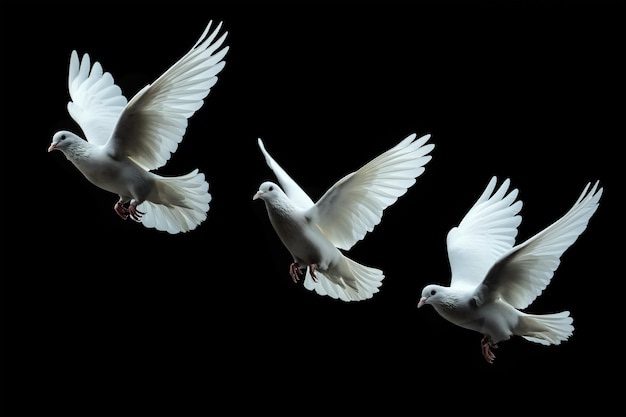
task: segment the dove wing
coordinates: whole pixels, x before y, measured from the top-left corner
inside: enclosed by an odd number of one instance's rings
[[[108,144],[114,154],[128,155],[136,162],[148,170],[153,170],[165,164],[176,150],[187,128],[188,120],[203,104],[204,100],[217,80],[217,75],[225,65],[223,58],[228,50],[228,46],[219,49],[224,42],[227,32],[216,40],[217,35],[221,27],[221,21],[209,35],[212,22],[209,22],[200,38],[190,50],[154,82],[146,86],[133,97],[123,111]]]
[[[428,153],[434,148],[434,144],[426,144],[430,137],[430,133],[416,140],[416,134],[411,134],[395,146],[377,157],[356,171],[347,175],[335,183],[309,210],[308,214],[333,244],[338,248],[348,250],[381,222],[383,211],[405,193],[425,170],[424,165],[433,158]]]
[[[517,200],[518,190],[514,189],[507,193],[510,183],[509,179],[504,180],[500,187],[493,193],[498,179],[493,176],[482,194],[464,217],[458,226],[451,229],[447,236],[447,247],[449,262],[451,270],[451,281],[450,286],[470,286],[474,289],[482,282],[490,267],[505,253],[513,247],[521,219],[518,214],[522,207],[522,201]]]
[[[68,113],[78,124],[84,133],[86,139],[92,143],[102,145],[109,139],[119,117],[127,103],[127,99],[122,95],[121,90],[115,83],[111,74],[103,71],[101,64],[96,61],[90,69],[90,58],[88,54],[84,54],[81,62],[75,50],[71,52],[69,68],[68,87],[71,100],[67,104]]]
[[[514,247],[499,261],[490,269],[483,283],[477,290],[475,294],[476,299],[479,303],[483,300],[497,296],[501,297],[518,309],[524,309],[534,301],[542,292],[550,282],[563,254],[577,239],[586,228],[591,217],[597,209],[603,189],[598,187],[597,181],[591,189],[589,182],[578,199],[568,212],[555,222],[525,242]]]
[[[313,206],[313,202],[310,198],[301,188],[284,170],[271,156],[267,151],[262,140],[259,137],[258,141],[258,145],[265,158],[266,163],[273,172],[282,189],[293,204],[303,209],[307,209]]]

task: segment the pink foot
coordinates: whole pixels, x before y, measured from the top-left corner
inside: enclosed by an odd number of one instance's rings
[[[137,222],[140,222],[142,217],[145,213],[138,210],[137,210],[136,206],[137,205],[131,204],[128,209],[128,213],[129,212],[132,219]]]
[[[295,283],[297,283],[302,275],[303,275],[303,271],[298,263],[295,262],[290,265],[289,270],[290,275]],[[318,280],[315,274],[315,270],[317,266],[317,264],[311,264],[310,266],[309,264],[309,269],[311,276],[314,281],[314,282],[318,282]]]
[[[484,357],[487,361],[489,363],[493,363],[495,356],[491,349],[492,348],[496,349],[498,346],[497,344],[493,344],[488,336],[484,336],[481,340],[481,343],[482,353]]]
[[[315,270],[317,266],[317,264],[311,264],[310,266],[309,264],[309,269],[311,276],[314,281],[314,282],[318,282],[318,280],[315,274]]]
[[[123,206],[123,205],[120,200],[115,204],[114,208],[115,212],[124,220],[128,219],[129,210]]]
[[[290,265],[289,269],[289,273],[293,280],[296,284],[299,280],[299,275],[300,277],[303,273],[298,263],[295,262]]]

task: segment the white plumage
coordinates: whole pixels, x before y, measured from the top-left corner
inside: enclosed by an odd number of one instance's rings
[[[378,291],[384,277],[382,270],[360,264],[346,257],[341,250],[348,250],[381,222],[383,211],[407,191],[424,171],[434,145],[426,143],[431,135],[426,135],[416,140],[416,135],[412,134],[356,171],[349,174],[338,181],[315,203],[267,152],[260,138],[258,144],[268,165],[274,173],[281,187],[270,181],[262,183],[252,199],[262,199],[265,203],[269,218],[277,234],[294,259],[288,271],[295,283],[306,269],[304,286],[309,290],[345,301],[357,301],[371,298]]]
[[[555,222],[523,243],[514,246],[518,227],[521,221],[519,213],[523,203],[517,199],[518,189],[513,189],[508,193],[510,182],[507,178],[494,193],[497,179],[493,177],[482,194],[457,227],[452,228],[447,235],[447,247],[451,273],[450,287],[432,284],[424,286],[417,308],[429,303],[445,319],[461,327],[479,332],[483,335],[481,342],[483,356],[490,364],[496,358],[491,349],[497,347],[497,343],[504,341],[515,335],[543,345],[559,344],[571,336],[574,329],[569,311],[551,314],[532,314],[523,312],[547,287],[560,263],[560,258],[586,228],[591,217],[596,211],[603,190],[597,182],[592,186],[588,183],[579,198],[567,213]]]
[[[90,182],[104,190],[117,194],[120,198],[113,208],[123,220],[129,217],[145,226],[174,234],[193,230],[206,219],[211,199],[208,182],[197,168],[185,175],[166,177],[153,172],[164,165],[176,150],[186,131],[189,118],[203,105],[204,99],[217,81],[217,75],[225,65],[223,59],[228,50],[228,45],[221,48],[226,36],[226,31],[217,39],[221,23],[209,34],[213,22],[209,22],[196,44],[181,58],[151,84],[147,85],[128,101],[114,81],[110,73],[104,72],[99,62],[90,63],[90,55],[84,54],[80,62],[76,51],[72,51],[69,68],[68,87],[71,100],[67,105],[68,112],[81,128],[86,140],[71,132],[64,130],[55,133],[48,151],[60,150]]]

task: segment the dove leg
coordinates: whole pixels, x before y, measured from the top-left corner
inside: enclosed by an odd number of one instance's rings
[[[299,276],[303,274],[299,264],[295,262],[293,262],[292,264],[291,262],[289,269],[289,273],[292,278],[292,279],[296,284],[299,280]]]
[[[493,344],[491,340],[488,336],[484,336],[481,340],[481,343],[482,353],[487,362],[492,363],[495,358],[495,354],[492,352],[491,348],[498,348],[497,344]]]
[[[114,211],[124,220],[128,219],[129,210],[125,207],[123,206],[124,202],[122,198],[120,198],[116,203],[114,206]]]
[[[309,268],[312,279],[316,282],[318,282],[318,280],[315,274],[315,269],[317,268],[317,264],[312,264],[308,266],[310,267]]]
[[[128,211],[132,219],[137,222],[140,222],[142,217],[145,213],[146,212],[142,212],[137,209],[137,203],[132,201],[128,208]]]

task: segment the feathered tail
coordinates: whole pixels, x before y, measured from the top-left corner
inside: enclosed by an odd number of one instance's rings
[[[371,298],[379,289],[385,276],[381,270],[374,268],[365,266],[343,256],[343,263],[336,268],[338,272],[333,273],[328,271],[323,271],[316,270],[317,282],[315,282],[311,276],[308,267],[304,283],[304,287],[309,290],[313,290],[321,295],[327,295],[336,299],[338,298],[344,301],[359,301]]]
[[[573,333],[574,328],[572,324],[573,320],[569,311],[564,311],[559,313],[538,315],[526,314],[521,317],[518,326],[521,336],[527,340],[544,345],[559,344],[563,341],[567,340]]]
[[[208,191],[209,185],[204,176],[197,169],[185,175],[174,177],[159,177],[155,189],[151,194],[148,199],[138,206],[138,210],[145,213],[141,220],[144,226],[168,232],[172,234],[191,231],[206,219],[210,201],[212,197]]]

